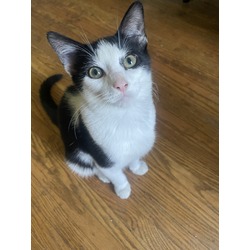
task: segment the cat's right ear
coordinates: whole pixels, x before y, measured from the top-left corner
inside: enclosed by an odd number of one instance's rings
[[[80,49],[81,44],[73,40],[58,33],[54,32],[48,32],[47,34],[47,38],[50,44],[54,50],[55,50],[67,73],[72,76],[73,75],[75,70],[74,67],[76,56]]]

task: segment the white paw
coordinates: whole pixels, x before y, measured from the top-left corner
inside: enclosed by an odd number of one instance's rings
[[[135,164],[131,164],[131,166],[129,166],[129,168],[134,174],[139,175],[144,175],[147,171],[148,173],[148,168],[147,164],[143,161],[139,161]]]
[[[115,188],[115,191],[118,196],[122,199],[126,199],[130,196],[131,192],[131,188],[129,183],[127,183],[126,186],[120,189],[121,188]]]
[[[96,175],[99,179],[100,180],[104,183],[110,183],[110,180],[100,172],[98,171],[99,172],[95,173]]]

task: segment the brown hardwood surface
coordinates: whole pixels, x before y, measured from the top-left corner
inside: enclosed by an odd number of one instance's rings
[[[64,150],[58,129],[51,122],[40,105],[38,92],[41,82],[51,75],[57,73],[64,73],[64,79],[53,88],[53,95],[58,102],[64,90],[70,83],[70,78],[66,75],[57,57],[46,40],[46,32],[50,30],[59,32],[79,41],[86,41],[86,37],[91,41],[100,37],[113,34],[131,1],[115,0],[76,1],[70,0],[32,0],[32,249],[153,249],[218,249],[218,75],[218,0],[192,0],[188,3],[184,3],[180,0],[144,0],[146,30],[149,42],[149,51],[151,55],[154,80],[158,87],[157,116],[157,140],[153,149],[146,159],[151,169],[145,176],[136,176],[127,172],[132,188],[132,196],[127,200],[121,200],[114,193],[111,185],[102,183],[96,178],[83,179],[71,172],[64,162]]]

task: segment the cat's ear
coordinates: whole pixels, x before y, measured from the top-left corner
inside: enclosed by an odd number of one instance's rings
[[[141,44],[145,44],[147,43],[147,39],[144,28],[144,15],[143,6],[141,2],[137,1],[136,0],[129,8],[125,14],[118,30],[118,35],[120,34],[122,35],[126,38],[136,38]]]
[[[47,38],[49,42],[52,47],[56,52],[66,71],[69,75],[73,75],[75,70],[74,68],[76,56],[80,49],[81,45],[81,44],[73,40],[58,33],[54,32],[48,32],[47,34]]]

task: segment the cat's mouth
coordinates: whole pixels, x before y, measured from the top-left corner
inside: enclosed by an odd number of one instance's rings
[[[111,104],[121,106],[128,105],[132,102],[133,98],[133,95],[128,91],[124,93],[119,92],[119,93],[116,92],[112,94],[108,97],[104,98],[106,99],[105,101]]]
[[[121,106],[127,106],[132,104],[134,99],[134,95],[133,97],[132,93],[128,92],[124,93],[123,93],[119,95],[119,100],[118,98],[117,104]]]

